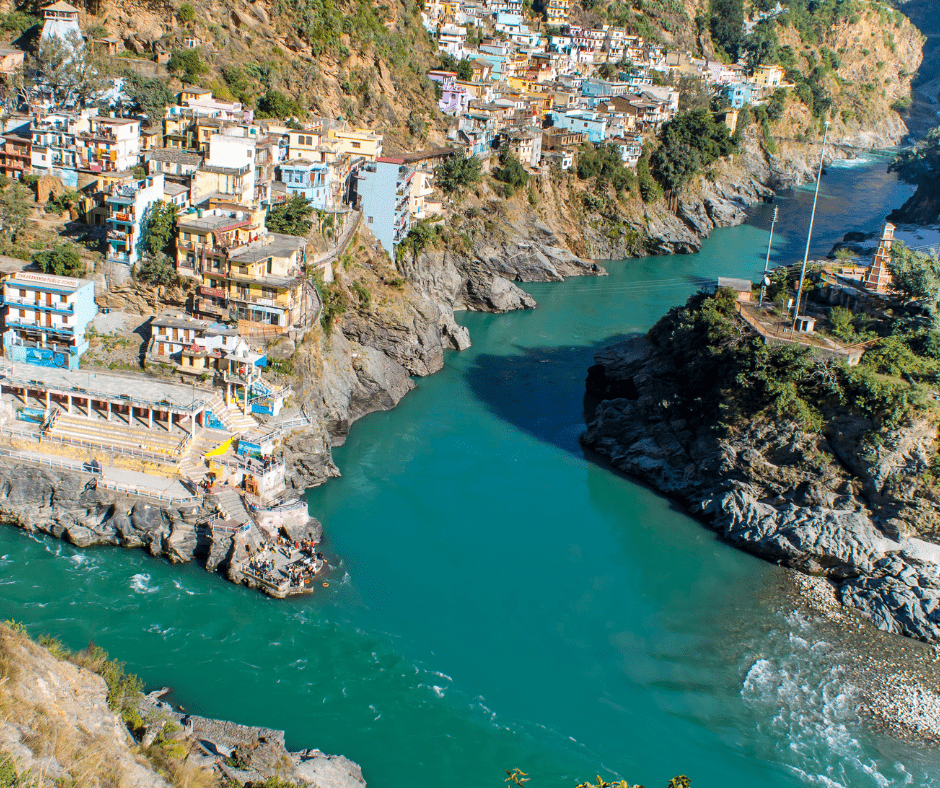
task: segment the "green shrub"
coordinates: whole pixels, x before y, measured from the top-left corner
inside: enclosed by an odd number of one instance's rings
[[[208,73],[208,67],[202,58],[199,49],[173,50],[168,63],[168,70],[172,73],[180,75],[189,83],[196,83],[203,74]]]
[[[301,237],[306,236],[312,228],[311,215],[314,209],[302,195],[294,195],[288,200],[269,209],[266,218],[266,226],[270,231]]]
[[[66,276],[82,276],[85,270],[85,266],[78,251],[70,245],[66,244],[55,245],[52,249],[37,252],[33,254],[33,261],[43,273]]]
[[[462,151],[447,159],[435,169],[435,181],[442,190],[448,193],[455,193],[480,181],[482,170],[482,164],[476,156],[468,156]]]

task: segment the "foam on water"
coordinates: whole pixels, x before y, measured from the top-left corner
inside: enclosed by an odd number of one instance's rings
[[[763,656],[754,660],[744,678],[741,694],[746,704],[757,713],[759,731],[767,741],[772,742],[776,759],[807,784],[829,788],[881,788],[912,783],[913,778],[899,762],[881,760],[856,737],[863,724],[858,712],[860,690],[851,680],[845,665],[852,656],[832,644],[814,636],[814,622],[799,613],[791,613],[785,620],[786,628],[771,634],[770,643],[764,642],[761,648]]]
[[[135,592],[142,593],[151,594],[159,591],[159,586],[151,587],[150,585],[151,576],[147,573],[137,573],[131,579],[130,586]]]

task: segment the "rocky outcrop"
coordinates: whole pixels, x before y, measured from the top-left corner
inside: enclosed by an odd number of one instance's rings
[[[940,642],[940,546],[927,540],[935,535],[938,511],[933,502],[914,496],[908,487],[928,470],[937,436],[937,423],[924,417],[895,430],[881,431],[877,442],[870,439],[873,424],[847,413],[831,418],[831,434],[806,433],[796,422],[749,421],[723,431],[673,407],[675,391],[682,383],[667,351],[639,338],[599,351],[587,377],[586,429],[581,444],[607,458],[616,468],[683,502],[688,510],[735,545],[773,561],[807,572],[827,576],[844,604],[870,617],[881,629],[931,642]]]
[[[287,751],[283,732],[188,715],[159,700],[160,692],[145,696],[138,693],[115,699],[102,676],[81,665],[103,672],[114,664],[102,662],[100,656],[85,652],[65,660],[0,623],[0,767],[9,758],[21,778],[30,775],[29,786],[78,785],[89,788],[124,785],[140,788],[169,788],[170,784],[226,785],[263,782],[275,776],[298,785],[316,785],[320,788],[363,788],[365,784],[359,766],[345,758],[310,749],[297,752]]]

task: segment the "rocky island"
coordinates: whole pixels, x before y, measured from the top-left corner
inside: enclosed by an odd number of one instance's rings
[[[690,512],[735,545],[773,561],[828,578],[843,604],[871,618],[882,629],[933,643],[940,641],[940,518],[936,488],[937,396],[931,385],[935,334],[915,317],[888,317],[882,312],[860,366],[850,366],[801,341],[768,342],[742,318],[734,290],[719,290],[716,295],[698,294],[663,317],[649,333],[600,351],[587,375],[583,445],[625,473],[682,502]],[[819,323],[827,311],[830,329],[845,313],[819,306]]]

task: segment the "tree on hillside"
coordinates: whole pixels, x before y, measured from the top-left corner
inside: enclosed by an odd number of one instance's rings
[[[500,165],[493,173],[493,177],[505,184],[505,195],[510,198],[516,189],[525,187],[528,181],[529,175],[515,154],[508,145],[504,145],[499,152],[499,159]]]
[[[891,259],[888,266],[893,278],[894,285],[909,297],[922,303],[930,318],[935,329],[940,329],[940,312],[937,307],[940,302],[940,260],[935,253],[928,254],[912,250],[900,243],[896,243],[892,246]]]
[[[202,58],[199,49],[188,49],[184,50],[174,50],[171,55],[167,66],[170,72],[181,76],[186,82],[193,83],[197,82],[200,76],[208,72],[208,68]]]
[[[174,102],[174,96],[165,81],[159,78],[149,78],[127,69],[124,73],[123,89],[130,102],[132,111],[145,114],[151,123],[157,123],[163,120],[165,108]]]
[[[305,198],[299,195],[294,195],[287,201],[269,209],[266,219],[266,226],[270,231],[302,237],[308,234],[312,226],[310,218],[313,208]]]
[[[269,117],[283,119],[300,113],[300,108],[295,101],[279,91],[272,89],[268,89],[263,96],[259,98],[257,103],[258,111],[258,117]]]
[[[50,91],[54,102],[58,104],[92,103],[107,87],[100,71],[100,64],[93,54],[85,50],[80,36],[73,33],[65,39],[57,35],[50,36],[42,41],[32,65],[36,75],[36,81]]]
[[[136,273],[136,279],[157,286],[174,284],[178,278],[174,263],[168,255],[162,252],[145,254]]]
[[[435,180],[442,190],[448,193],[453,193],[480,181],[482,170],[482,164],[477,156],[468,156],[462,151],[447,159],[435,169]]]
[[[178,210],[176,205],[159,200],[152,207],[149,218],[147,241],[147,250],[154,255],[168,252],[172,246]]]
[[[726,53],[731,62],[736,62],[740,56],[744,42],[744,13],[743,0],[709,0],[709,28],[713,42]]]
[[[8,234],[11,241],[15,243],[18,235],[25,227],[31,212],[30,197],[28,189],[17,182],[0,191],[0,230],[4,235]]]
[[[462,81],[471,81],[473,74],[473,69],[471,61],[468,59],[464,59],[459,62],[456,72],[458,79]]]
[[[51,250],[44,250],[33,254],[33,260],[42,272],[65,276],[82,276],[85,270],[85,266],[78,251],[73,247],[67,244],[55,245]]]
[[[736,150],[736,144],[725,124],[716,120],[707,110],[696,110],[676,117],[664,125],[660,133],[659,147],[652,155],[650,162],[655,177],[668,189],[678,190],[710,164]]]

